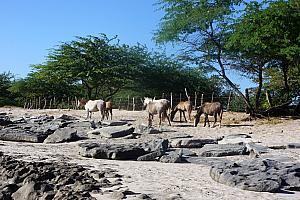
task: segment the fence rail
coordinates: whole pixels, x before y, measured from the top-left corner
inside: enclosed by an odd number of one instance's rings
[[[228,96],[217,96],[213,94],[204,94],[195,92],[190,97],[194,109],[201,105],[205,102],[209,102],[220,101],[224,107],[227,111],[231,110],[232,111],[245,111],[245,105],[240,97],[231,92]],[[25,109],[77,109],[77,103],[78,97],[68,97],[60,98],[54,97],[52,98],[37,97],[33,98],[24,100],[23,104]],[[133,111],[143,110],[143,97],[137,96],[133,96],[121,97],[115,96],[112,100],[114,109]],[[179,93],[180,94],[172,94],[174,93],[166,94],[165,93],[154,98],[158,99],[163,98],[168,99],[171,103],[172,107],[176,106],[180,101],[187,101],[187,97],[183,94]]]

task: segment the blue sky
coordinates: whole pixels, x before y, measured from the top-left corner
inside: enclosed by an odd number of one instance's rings
[[[9,71],[16,75],[17,78],[24,77],[31,71],[29,65],[43,63],[50,49],[63,42],[74,40],[76,36],[96,35],[100,33],[104,33],[110,37],[117,35],[121,43],[132,45],[137,43],[146,44],[149,49],[158,50],[152,38],[154,32],[158,27],[160,20],[163,16],[163,12],[158,10],[155,0],[63,0],[5,0],[0,2],[0,22],[1,26],[0,37],[0,73]],[[234,77],[234,82],[241,84],[242,89],[250,84],[244,78]],[[169,47],[166,52],[173,53],[173,49]]]

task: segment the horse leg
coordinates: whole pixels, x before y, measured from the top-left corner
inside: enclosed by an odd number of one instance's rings
[[[214,128],[217,120],[217,113],[214,113],[214,122],[213,126]]]
[[[159,113],[159,128],[161,125],[162,117],[162,113]]]
[[[89,110],[87,108],[87,115],[86,119],[90,118],[89,117]]]
[[[194,127],[197,127],[198,122],[199,124],[200,119],[200,115],[197,113],[195,116],[194,123]]]
[[[184,119],[185,119],[185,122],[187,122],[186,116],[185,115],[185,111],[182,111]]]
[[[167,112],[165,112],[165,115],[168,121],[169,125],[170,127],[171,125],[170,120],[168,114],[167,116]]]
[[[207,121],[208,125],[209,128],[210,126],[210,124],[208,114],[206,114]]]
[[[149,113],[148,120],[148,127],[151,127],[152,123],[151,117],[153,120],[153,116]]]
[[[223,111],[222,109],[219,113],[220,122],[219,127],[221,127],[221,123]]]
[[[110,113],[111,119],[112,121],[112,109],[110,109]]]

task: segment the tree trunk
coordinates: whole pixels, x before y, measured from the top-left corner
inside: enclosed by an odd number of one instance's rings
[[[255,113],[254,112],[252,105],[251,106],[250,102],[245,96],[237,87],[226,75],[225,69],[221,59],[221,50],[219,46],[217,61],[218,59],[218,63],[221,69],[221,73],[219,73],[225,80],[233,90],[237,92],[242,98],[246,105],[249,109],[249,112],[251,116]]]
[[[284,82],[284,86],[286,94],[286,100],[287,100],[289,99],[290,91],[288,83],[288,66],[287,62],[284,62],[282,67]]]
[[[259,65],[258,78],[258,87],[256,91],[255,104],[255,111],[257,112],[259,108],[260,102],[261,93],[263,81],[263,74],[262,65]]]

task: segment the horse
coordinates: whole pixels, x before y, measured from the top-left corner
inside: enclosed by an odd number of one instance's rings
[[[185,121],[186,122],[187,122],[185,114],[185,112],[186,110],[188,114],[188,118],[190,122],[191,120],[192,104],[190,100],[186,101],[182,101],[178,103],[174,109],[172,109],[171,114],[171,121],[173,121],[176,113],[178,110],[180,113],[180,123],[181,121],[181,114],[183,114]]]
[[[205,116],[204,128],[206,126],[206,122],[207,122],[209,127],[210,127],[208,116],[208,115],[213,116],[214,116],[214,122],[213,127],[215,126],[217,119],[217,115],[219,115],[220,121],[219,127],[221,127],[221,122],[222,118],[223,110],[222,104],[220,102],[216,102],[210,103],[211,102],[207,102],[197,108],[197,113],[195,116],[194,122],[194,126],[196,127],[200,120],[200,116],[201,116],[203,112]]]
[[[88,100],[81,98],[83,99],[78,100],[77,108],[78,107],[84,106],[85,110],[87,111],[87,115],[86,119],[90,118],[91,120],[92,112],[95,112],[100,111],[101,115],[101,121],[103,120],[105,115],[105,111],[106,103],[102,100]]]
[[[152,119],[153,121],[153,116],[156,114],[158,114],[159,118],[159,126],[161,126],[161,124],[162,118],[166,117],[168,121],[170,126],[171,126],[170,120],[169,117],[167,113],[167,111],[170,107],[170,101],[169,101],[166,99],[154,100],[150,98],[145,97],[144,100],[144,106],[146,106],[146,111],[147,111],[149,115],[148,120],[148,124],[149,128],[151,125]]]
[[[106,102],[105,103],[106,107],[105,105],[105,115],[108,121],[109,115],[111,116],[111,121],[112,119],[112,102],[110,101],[108,101]]]

